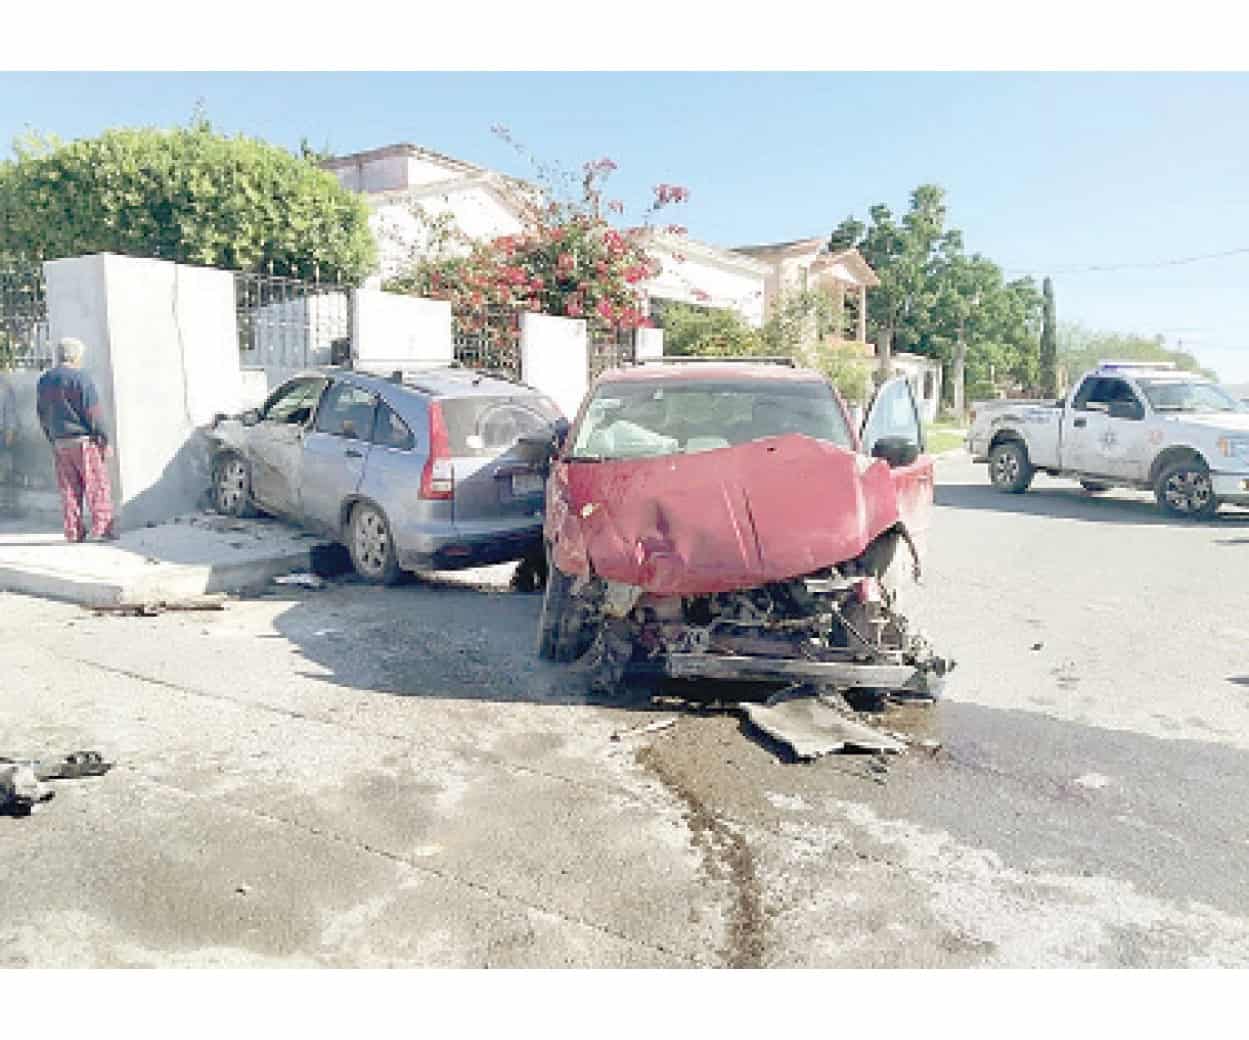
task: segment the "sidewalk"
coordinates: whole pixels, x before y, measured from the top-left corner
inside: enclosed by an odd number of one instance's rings
[[[67,543],[58,528],[29,520],[0,522],[0,589],[95,606],[155,603],[180,600],[209,593],[241,591],[266,585],[276,575],[310,568],[310,548],[318,540],[282,523],[269,520],[239,520],[205,513],[177,518],[163,525],[126,532],[115,542]]]

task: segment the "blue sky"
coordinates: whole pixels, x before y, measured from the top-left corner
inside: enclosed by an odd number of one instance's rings
[[[109,126],[185,124],[199,98],[217,129],[254,135],[294,149],[302,137],[340,153],[407,141],[522,176],[531,175],[525,160],[489,132],[501,122],[539,158],[577,169],[584,160],[607,155],[620,165],[612,189],[636,213],[648,202],[650,185],[663,181],[689,186],[693,196],[678,219],[698,238],[726,246],[822,235],[848,213],[862,217],[880,200],[901,212],[913,187],[931,181],[947,189],[950,222],[964,231],[967,249],[984,253],[1012,272],[1054,275],[1059,318],[1106,330],[1163,335],[1193,351],[1229,381],[1249,383],[1249,253],[1186,264],[1095,272],[1075,268],[1165,261],[1249,248],[1249,74],[724,73],[400,73],[56,73],[0,75],[0,142],[30,127],[69,138],[92,135]]]

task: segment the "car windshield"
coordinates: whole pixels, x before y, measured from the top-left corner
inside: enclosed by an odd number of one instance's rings
[[[853,449],[852,437],[829,385],[815,381],[784,381],[771,379],[703,381],[655,379],[602,383],[591,398],[573,443],[571,458],[583,460],[621,460],[706,451],[738,445],[762,438],[797,433]]]
[[[1242,412],[1248,409],[1220,387],[1211,383],[1194,381],[1158,380],[1139,380],[1141,387],[1154,409],[1160,412],[1188,412],[1199,413],[1222,412]]]

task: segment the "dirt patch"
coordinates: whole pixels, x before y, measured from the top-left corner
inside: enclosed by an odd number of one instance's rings
[[[765,928],[761,886],[757,876],[753,854],[744,837],[734,831],[712,811],[695,791],[690,781],[655,751],[653,745],[637,750],[636,761],[661,781],[686,806],[685,819],[691,835],[691,841],[702,857],[705,871],[710,879],[729,883],[732,895],[727,946],[721,953],[727,966],[733,968],[757,968],[763,965],[764,936]]]

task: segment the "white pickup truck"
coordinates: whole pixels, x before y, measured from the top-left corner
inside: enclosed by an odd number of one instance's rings
[[[1165,363],[1104,362],[1077,382],[1068,397],[1057,401],[1003,400],[974,402],[966,446],[975,461],[988,463],[990,480],[997,489],[1017,494],[1027,490],[1037,470],[1078,480],[1090,493],[1118,486],[1153,490],[1163,511],[1187,517],[1211,517],[1221,503],[1249,506],[1249,407],[1208,380]]]

